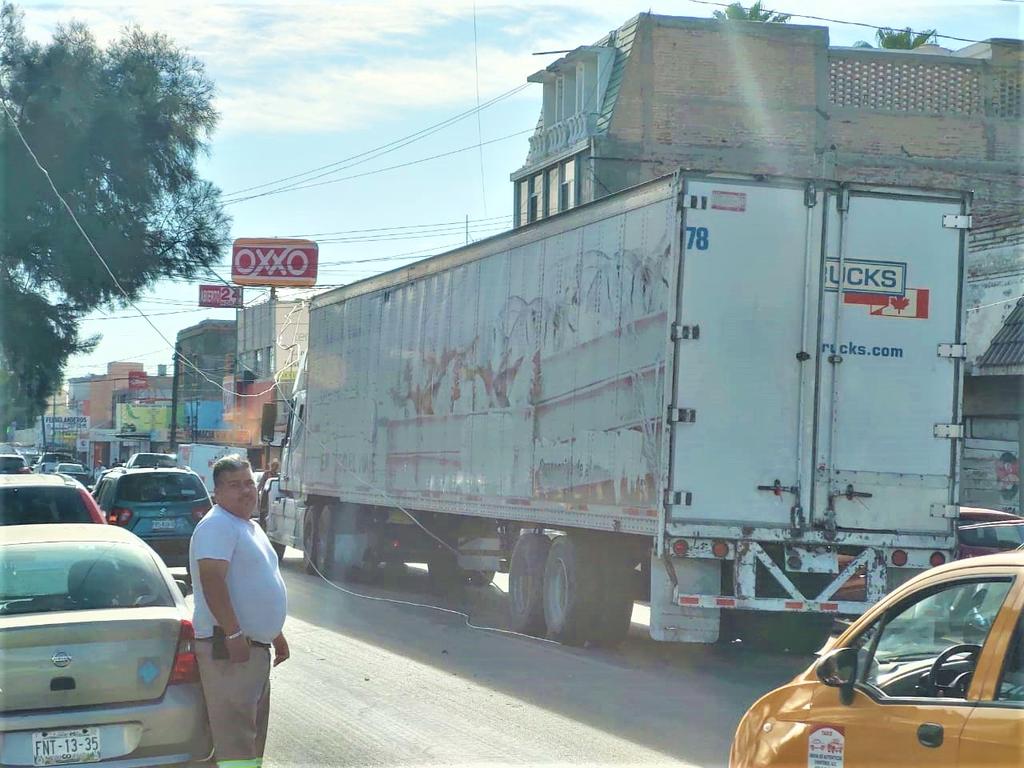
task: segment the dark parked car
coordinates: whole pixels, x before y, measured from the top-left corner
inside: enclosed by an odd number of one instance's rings
[[[0,474],[27,474],[31,473],[31,469],[23,456],[19,454],[0,454]]]
[[[105,474],[95,488],[94,495],[108,522],[128,529],[148,543],[162,558],[169,567],[187,566],[189,541],[195,525],[213,505],[200,477],[188,469],[116,469]]]
[[[0,475],[0,526],[51,523],[106,523],[105,518],[94,500],[81,484],[70,478],[55,474],[42,475],[36,474],[16,474],[12,475]]]

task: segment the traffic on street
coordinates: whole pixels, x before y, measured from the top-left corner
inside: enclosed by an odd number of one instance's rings
[[[1019,2],[923,3],[682,0],[663,6],[448,0],[284,3],[0,0],[0,768],[213,768],[449,766],[681,766],[685,768],[1024,768],[1024,6]]]

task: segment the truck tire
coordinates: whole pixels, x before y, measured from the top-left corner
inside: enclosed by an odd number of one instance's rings
[[[314,518],[313,525],[314,543],[312,560],[320,574],[327,579],[335,578],[333,565],[334,555],[334,513],[330,506],[319,507],[319,514]]]
[[[594,637],[599,611],[599,594],[602,584],[599,567],[600,548],[595,540],[584,535],[570,534],[556,537],[550,548],[544,573],[544,613],[548,638],[566,645],[581,646]]]
[[[311,505],[306,508],[303,518],[303,535],[302,539],[303,561],[303,567],[306,573],[313,575],[317,574],[312,564],[315,562],[315,552],[317,540],[316,533],[316,521],[320,513],[319,507]]]
[[[278,563],[282,563],[285,553],[286,549],[286,545],[275,542],[272,542],[272,546],[277,557]]]
[[[551,540],[542,533],[529,532],[521,535],[514,544],[509,570],[509,602],[510,626],[513,631],[525,634],[541,636],[545,634],[546,627],[544,618],[543,591],[544,574]]]

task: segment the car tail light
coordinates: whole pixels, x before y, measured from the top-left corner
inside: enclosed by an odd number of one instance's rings
[[[198,523],[211,508],[208,504],[199,505],[193,506],[191,512],[194,522]]]
[[[182,620],[179,638],[168,684],[193,683],[199,681],[198,665],[194,649],[195,637],[193,624],[187,620]]]
[[[108,522],[114,525],[125,526],[131,519],[134,513],[129,508],[115,507],[110,510],[108,517]]]
[[[900,567],[905,566],[908,561],[908,553],[902,550],[894,550],[891,555],[891,561],[894,566]]]
[[[946,559],[945,555],[941,552],[936,551],[932,553],[929,559],[931,566],[936,567],[945,563]]]
[[[32,470],[29,466],[25,466],[20,468],[15,472],[18,474],[32,474]]]
[[[688,543],[683,539],[677,539],[672,544],[672,552],[677,556],[681,557],[685,556],[688,550]]]
[[[712,550],[712,554],[716,557],[723,558],[728,554],[729,548],[727,542],[720,540],[713,541]]]

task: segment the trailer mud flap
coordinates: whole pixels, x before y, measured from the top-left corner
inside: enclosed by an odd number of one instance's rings
[[[718,594],[721,588],[721,567],[719,562],[691,559],[672,559],[677,584],[674,584],[665,562],[660,557],[652,556],[651,569],[650,635],[654,640],[665,641],[703,643],[715,643],[719,638],[720,609],[715,608],[687,607],[677,605],[676,591],[696,592]]]

